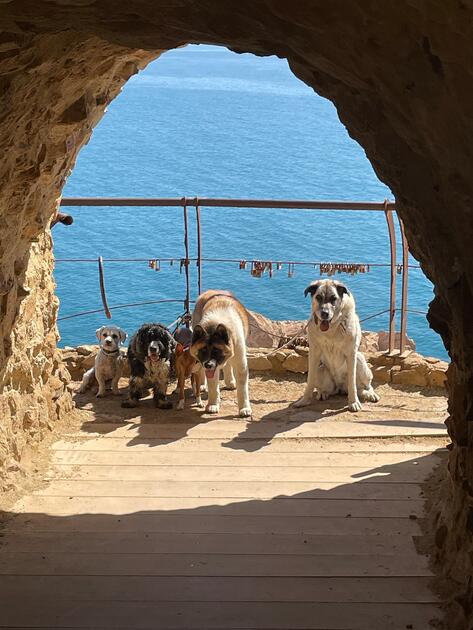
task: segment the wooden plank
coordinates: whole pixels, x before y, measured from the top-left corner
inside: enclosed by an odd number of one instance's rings
[[[104,521],[113,515],[123,515],[130,519],[130,514],[138,512],[152,513],[154,517],[167,515],[178,516],[181,520],[197,516],[213,515],[242,516],[284,516],[299,517],[310,516],[333,517],[399,517],[421,516],[423,512],[423,501],[401,500],[378,500],[304,499],[276,498],[266,501],[239,499],[224,497],[179,498],[171,497],[160,498],[140,497],[75,497],[71,495],[60,497],[30,495],[11,508],[13,513],[25,512],[29,514],[42,513],[59,517],[86,514],[102,515]]]
[[[409,602],[430,603],[437,601],[429,587],[430,578],[375,578],[369,577],[357,578],[239,577],[195,577],[81,576],[71,575],[66,578],[54,576],[16,576],[0,576],[0,606],[9,604],[15,598],[23,598],[27,595],[29,605],[35,602],[69,599],[73,601],[93,600],[97,601],[208,602],[326,602],[405,603]]]
[[[283,453],[267,452],[266,448],[255,452],[223,448],[213,453],[194,451],[191,456],[185,452],[176,451],[148,450],[144,452],[137,452],[131,449],[127,452],[116,453],[112,451],[60,450],[54,451],[53,462],[57,465],[83,465],[106,466],[110,465],[133,466],[145,466],[149,469],[155,466],[183,466],[204,467],[208,466],[225,467],[255,467],[259,468],[282,467],[287,470],[293,467],[351,467],[363,470],[370,470],[385,466],[390,473],[395,465],[404,463],[410,472],[415,468],[428,472],[447,456],[448,452],[445,448],[433,453],[419,451],[407,452],[372,452],[367,459],[367,452],[297,452]],[[404,467],[395,467],[403,472]]]
[[[428,628],[431,620],[440,616],[439,608],[431,604],[416,604],[298,603],[235,603],[231,602],[205,603],[184,602],[177,606],[173,603],[123,602],[81,602],[72,604],[68,601],[58,601],[53,608],[43,603],[31,609],[20,600],[17,606],[9,606],[3,613],[2,627],[23,625],[38,628],[57,628],[62,626],[70,628],[116,628],[192,630],[196,628],[219,629],[261,630],[271,628],[282,630],[339,630],[343,628],[350,630],[382,629],[387,630],[403,630],[407,627]]]
[[[92,533],[105,532],[110,535],[114,535],[118,532],[172,533],[177,532],[187,533],[268,534],[275,532],[282,534],[296,534],[305,533],[317,535],[328,534],[341,537],[349,535],[372,536],[421,535],[420,527],[417,519],[394,517],[388,518],[346,517],[347,512],[341,517],[307,516],[294,515],[286,516],[269,515],[264,516],[221,514],[205,515],[200,513],[184,512],[182,516],[172,513],[139,512],[123,515],[91,513],[54,516],[41,513],[18,514],[4,525],[3,532],[88,532]]]
[[[180,438],[184,437],[229,439],[236,437],[248,437],[253,439],[262,438],[272,438],[276,435],[280,438],[318,438],[322,437],[341,438],[353,437],[360,438],[368,436],[385,437],[437,435],[446,435],[445,414],[432,418],[417,417],[411,420],[390,418],[386,419],[373,419],[353,416],[351,421],[341,420],[334,422],[331,417],[324,418],[310,410],[303,410],[298,412],[292,412],[290,416],[281,421],[246,421],[237,419],[227,420],[217,419],[204,422],[184,422],[174,423],[159,421],[155,423],[126,423],[122,424],[102,423],[88,423],[87,434],[91,436],[100,435],[107,439],[123,437],[129,439],[135,438],[153,439]],[[84,431],[68,434],[73,437],[79,436],[83,439]]]
[[[270,477],[272,482],[312,482],[316,483],[327,482],[348,483],[368,480],[372,483],[419,483],[424,481],[427,475],[433,468],[433,462],[425,462],[424,465],[405,465],[389,472],[388,467],[381,467],[377,470],[359,467],[325,466],[286,467],[234,466],[195,466],[191,465],[175,466],[130,466],[119,464],[105,466],[89,465],[63,464],[56,465],[48,478],[53,479],[69,479],[93,481],[184,481],[232,481],[237,479],[241,482],[267,481]]]
[[[212,481],[210,478],[206,481],[106,481],[56,480],[46,487],[37,491],[37,496],[63,496],[86,497],[96,496],[109,497],[213,497],[269,499],[282,495],[289,495],[295,502],[299,499],[339,499],[418,500],[423,494],[419,484],[388,483],[364,481],[348,484],[338,484],[334,482],[298,482],[248,481],[242,482],[238,480],[231,482]]]
[[[185,438],[178,440],[173,438],[165,439],[155,439],[135,438],[129,439],[111,437],[107,439],[92,437],[74,442],[61,440],[52,445],[52,450],[83,451],[145,452],[165,450],[167,452],[209,452],[222,451],[222,446],[229,449],[253,452],[264,448],[265,452],[287,453],[291,454],[295,452],[316,453],[326,453],[335,452],[339,453],[358,452],[369,454],[373,452],[418,452],[424,448],[426,453],[430,453],[436,448],[445,446],[449,439],[442,438],[428,438],[432,440],[423,440],[400,443],[387,439],[383,440],[370,439],[368,443],[361,439],[346,440],[316,440],[308,438],[283,438],[275,437],[270,440],[266,439],[236,439],[223,443],[221,439],[197,439]]]
[[[207,534],[185,533],[177,531],[173,533],[140,532],[124,533],[66,533],[51,532],[11,534],[3,540],[0,550],[0,559],[2,551],[72,553],[80,550],[89,552],[106,554],[123,552],[137,554],[190,554],[194,553],[205,554],[312,555],[326,554],[335,555],[371,555],[377,553],[385,555],[398,554],[416,554],[412,537],[399,535],[381,536],[364,536],[349,534],[341,537],[337,535],[316,535],[308,533],[282,534],[275,531],[259,534],[215,533]]]
[[[60,553],[48,552],[8,552],[0,549],[0,575],[136,575],[147,576],[309,576],[317,577],[412,576],[427,577],[432,575],[426,557],[412,554],[402,556],[377,554],[369,555],[309,555],[217,554],[152,554],[112,553],[108,554],[79,552]]]

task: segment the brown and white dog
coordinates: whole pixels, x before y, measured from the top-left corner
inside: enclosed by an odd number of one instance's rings
[[[206,411],[213,414],[218,413],[220,401],[219,384],[220,370],[223,369],[226,388],[237,389],[237,394],[239,413],[240,417],[247,417],[251,415],[248,385],[248,368],[246,352],[246,339],[249,329],[248,315],[246,309],[230,291],[208,290],[198,297],[192,319],[193,335],[190,350],[191,355],[200,363],[207,379],[208,389],[208,400]]]
[[[185,403],[185,383],[187,379],[191,378],[197,407],[203,407],[203,403],[201,397],[201,373],[202,369],[195,357],[190,354],[190,347],[192,340],[192,331],[188,328],[183,327],[176,330],[174,334],[174,338],[177,344],[175,351],[175,358],[174,363],[177,380],[178,398],[177,409],[180,410],[184,409]]]

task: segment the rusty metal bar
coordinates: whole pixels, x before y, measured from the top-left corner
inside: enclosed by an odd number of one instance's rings
[[[185,203],[183,207],[184,225],[184,234],[185,256],[184,266],[185,266],[186,289],[185,308],[186,313],[190,313],[190,287],[189,264],[189,244],[188,223],[188,219],[187,204]],[[190,323],[186,322],[186,326],[188,327]]]
[[[396,238],[392,214],[392,210],[389,209],[386,201],[386,202],[385,211],[384,209],[388,229],[390,244],[390,256],[391,260],[390,269],[390,298],[389,321],[389,349],[388,353],[391,354],[394,352],[395,344],[395,326],[396,304]]]
[[[104,276],[103,259],[100,255],[98,258],[99,280],[100,285],[101,297],[105,314],[107,319],[111,319],[112,315],[108,306],[106,294]]]
[[[331,201],[321,200],[282,200],[260,199],[203,198],[132,198],[73,197],[61,199],[60,205],[64,207],[96,206],[163,207],[182,207],[186,206],[243,208],[262,209],[277,209],[338,210],[383,211],[395,209],[394,202],[355,202],[335,200]]]
[[[201,210],[199,204],[196,207],[196,214],[197,236],[197,258],[198,280],[198,294],[200,295],[202,292],[202,250],[201,227]]]
[[[402,258],[403,262],[402,271],[402,286],[401,309],[400,336],[400,355],[404,355],[405,351],[405,345],[407,329],[407,317],[408,295],[408,268],[409,270],[408,259],[409,254],[408,245],[404,225],[402,220],[398,215],[402,244]]]

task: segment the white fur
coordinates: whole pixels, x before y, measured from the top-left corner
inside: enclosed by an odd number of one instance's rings
[[[314,295],[312,299],[312,316],[308,324],[309,356],[309,368],[306,388],[303,396],[293,404],[297,407],[302,407],[310,404],[315,388],[317,400],[326,400],[332,395],[341,392],[348,394],[349,410],[354,412],[362,409],[360,399],[364,401],[377,402],[379,397],[372,388],[372,373],[363,355],[359,350],[361,338],[361,330],[358,317],[355,310],[355,302],[351,293],[344,293],[340,303],[334,310],[334,315],[330,322],[330,328],[324,332],[320,329],[320,325],[314,319],[318,306]],[[325,280],[320,283],[328,283],[333,281]]]
[[[122,342],[126,340],[127,334],[121,328],[114,326],[103,326],[96,331],[96,335],[99,341],[100,349],[96,357],[94,366],[84,374],[81,385],[79,389],[79,393],[85,393],[88,388],[92,386],[95,381],[98,383],[98,388],[97,397],[102,397],[106,395],[106,383],[111,381],[111,387],[113,395],[121,395],[118,386],[119,380],[122,374],[124,359],[120,353],[120,347]]]
[[[239,412],[240,417],[251,417],[251,407],[249,399],[249,375],[246,351],[246,337],[243,323],[238,310],[229,304],[226,308],[211,309],[206,313],[204,312],[202,319],[197,321],[193,318],[193,327],[198,324],[205,327],[210,324],[223,324],[229,333],[233,349],[233,356],[228,359],[226,363],[217,367],[213,378],[207,378],[208,400],[206,411],[213,414],[219,413],[220,404],[220,391],[219,382],[221,369],[223,369],[226,388],[236,389]],[[205,385],[205,373],[203,369],[202,381]]]

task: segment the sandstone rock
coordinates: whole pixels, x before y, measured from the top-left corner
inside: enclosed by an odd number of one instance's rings
[[[379,365],[372,368],[373,377],[376,382],[383,383],[389,383],[391,380],[391,369],[389,366]]]
[[[272,366],[271,362],[269,360],[265,354],[255,354],[257,355],[248,356],[248,366],[250,370],[260,371],[264,371],[271,370]]]
[[[95,354],[97,353],[99,349],[98,345],[81,345],[76,348],[76,350],[77,354],[85,356],[89,356],[91,354]]]
[[[391,373],[392,383],[402,385],[411,385],[420,387],[424,387],[428,385],[428,371],[426,370],[424,366],[414,369],[402,369],[396,370],[401,366],[394,366]]]
[[[297,353],[293,352],[286,358],[283,364],[283,368],[288,371],[296,373],[306,373],[308,370],[308,358]]]
[[[428,374],[428,385],[434,387],[446,387],[447,383],[447,374],[448,364],[445,362],[440,360],[430,367],[432,368]]]
[[[378,351],[387,351],[389,347],[389,335],[388,331],[380,331],[377,333],[378,337]],[[415,341],[407,336],[405,339],[405,347],[407,350],[411,350],[415,351],[416,347]],[[395,335],[395,348],[399,350],[400,340],[400,334],[398,331]]]

